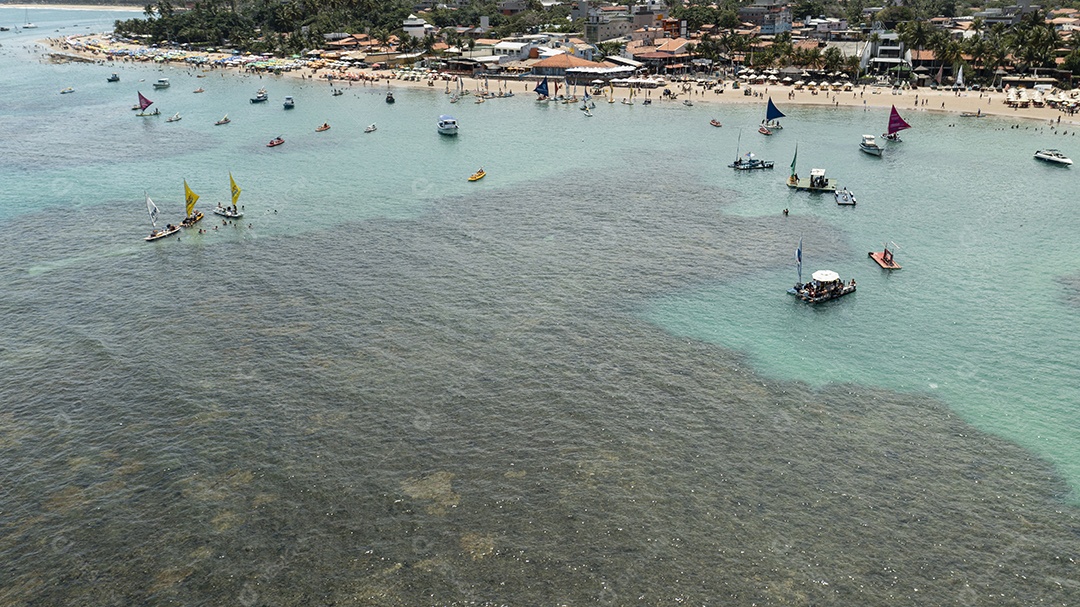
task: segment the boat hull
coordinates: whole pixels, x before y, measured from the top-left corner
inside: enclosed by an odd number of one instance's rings
[[[871,155],[880,157],[882,155],[883,149],[877,145],[871,146],[860,144],[860,150],[865,153]]]
[[[217,207],[212,211],[217,215],[228,218],[238,218],[243,217],[243,211],[235,211],[231,208],[225,207]]]
[[[181,230],[181,226],[172,226],[172,227],[154,231],[148,236],[144,238],[145,241],[150,242],[162,239],[176,234]]]

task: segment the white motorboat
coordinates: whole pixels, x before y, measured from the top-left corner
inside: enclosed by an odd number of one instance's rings
[[[862,140],[859,146],[862,151],[869,154],[877,156],[881,156],[883,148],[878,145],[874,136],[867,134],[862,135]]]
[[[284,99],[283,106],[286,110],[295,108],[295,102],[293,96],[286,96]]]
[[[159,78],[153,85],[154,88],[159,89],[167,88],[171,85],[168,78]]]
[[[846,188],[835,190],[834,194],[835,200],[838,205],[847,206],[856,206],[856,200],[854,194]]]
[[[1044,161],[1068,166],[1073,164],[1072,160],[1056,149],[1043,149],[1035,152],[1034,158]]]
[[[364,131],[365,133],[369,133],[373,132],[377,130],[377,126],[373,123],[365,128]]]
[[[459,127],[456,119],[448,115],[440,115],[438,122],[438,133],[445,135],[454,135],[458,134]]]

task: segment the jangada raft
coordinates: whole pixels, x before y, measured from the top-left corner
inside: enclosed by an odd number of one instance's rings
[[[820,270],[812,273],[812,280],[806,283],[797,283],[788,292],[808,303],[820,303],[841,297],[848,294],[855,292],[857,286],[853,278],[850,282],[845,283],[836,272],[829,270]]]

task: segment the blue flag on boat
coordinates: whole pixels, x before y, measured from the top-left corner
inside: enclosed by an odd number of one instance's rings
[[[774,104],[770,96],[768,101],[766,117],[766,121],[772,121],[785,116]]]
[[[546,76],[534,89],[537,94],[545,97],[549,96],[548,81]]]
[[[802,255],[802,238],[800,238],[800,242],[798,247],[795,252],[795,257],[797,264],[798,278],[798,282],[802,283],[801,282]]]

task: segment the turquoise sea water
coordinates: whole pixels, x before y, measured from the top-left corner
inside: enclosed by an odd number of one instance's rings
[[[44,64],[34,38],[104,28],[116,13],[40,10],[31,15],[40,30],[0,33],[0,244],[0,462],[0,554],[7,565],[0,600],[3,604],[478,605],[863,604],[990,605],[1073,604],[1080,596],[1077,571],[1080,416],[1077,409],[1078,289],[1074,171],[1038,164],[1030,155],[1041,146],[1080,156],[1075,137],[1004,118],[974,120],[900,108],[914,128],[880,159],[858,152],[859,135],[882,132],[887,110],[787,108],[786,129],[769,139],[755,133],[762,106],[598,105],[591,119],[564,105],[538,106],[515,84],[516,99],[451,104],[443,91],[394,88],[397,104],[384,103],[385,84],[332,97],[325,83],[141,65]],[[245,219],[232,225],[204,219],[207,232],[146,244],[145,190],[169,220],[180,219],[185,178],[207,212],[228,194],[229,171],[244,190]],[[792,253],[802,238],[807,273],[828,267],[859,281],[857,294],[816,308],[802,305],[783,292],[796,279]],[[800,173],[820,165],[858,195],[856,208],[837,207],[830,198],[789,192],[783,182],[797,142]],[[777,161],[776,171],[739,175],[724,167],[740,148]],[[887,275],[865,256],[894,240],[903,270]],[[447,112],[463,125],[457,138],[439,137],[434,120]],[[163,114],[141,119],[129,109],[141,90]],[[0,24],[21,24],[23,10],[0,9]],[[264,85],[272,101],[254,106],[247,99]],[[464,179],[481,165],[489,176],[476,184]]]

